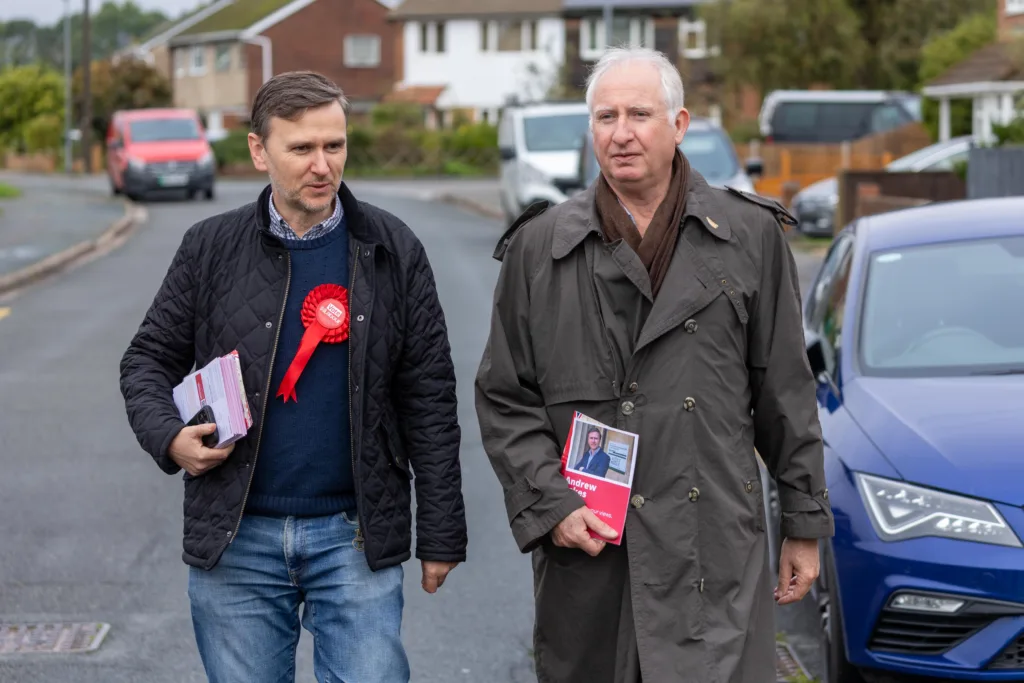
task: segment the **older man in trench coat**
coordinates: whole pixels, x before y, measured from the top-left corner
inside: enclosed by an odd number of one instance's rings
[[[711,188],[678,150],[689,123],[679,73],[661,54],[647,50],[610,50],[592,72],[587,93],[595,151],[603,173],[590,188],[557,207],[532,206],[506,231],[494,254],[502,262],[489,336],[476,381],[476,405],[485,449],[501,484],[513,535],[521,551],[533,553],[536,606],[535,647],[537,676],[542,683],[767,683],[775,680],[773,604],[794,602],[805,595],[818,572],[818,539],[833,534],[833,519],[827,497],[814,382],[804,351],[796,270],[780,222],[793,220],[779,203],[758,196]],[[610,540],[615,534],[592,513],[559,473],[560,456],[575,410],[640,436],[632,494],[621,546],[590,538],[588,528]],[[769,573],[762,490],[755,447],[779,485],[783,542],[778,580]]]

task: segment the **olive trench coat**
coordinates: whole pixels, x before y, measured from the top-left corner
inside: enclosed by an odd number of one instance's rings
[[[817,538],[832,536],[834,523],[827,497],[814,382],[805,353],[796,269],[780,222],[793,220],[780,204],[754,195],[713,188],[694,170],[687,189],[687,210],[666,278],[655,301],[646,269],[627,244],[604,242],[595,212],[595,186],[552,209],[540,203],[527,210],[502,237],[493,256],[502,261],[488,341],[476,378],[476,405],[484,447],[501,484],[511,530],[521,551],[533,553],[536,611],[534,638],[536,667],[540,683],[767,683],[775,681],[773,576],[769,570],[762,488],[755,447],[780,487],[782,537]],[[639,434],[632,495],[621,546],[609,545],[596,557],[552,545],[550,530],[584,503],[559,473],[561,452],[576,409],[609,425]]]

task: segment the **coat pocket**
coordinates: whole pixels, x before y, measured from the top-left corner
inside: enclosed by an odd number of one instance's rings
[[[399,434],[389,415],[385,410],[378,423],[378,434],[382,447],[385,451],[390,463],[407,477],[411,479],[413,475],[407,455]]]

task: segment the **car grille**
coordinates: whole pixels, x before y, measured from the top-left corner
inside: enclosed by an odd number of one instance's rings
[[[164,162],[148,164],[146,169],[154,174],[188,173],[195,169],[195,163],[191,161],[177,161],[175,162]]]
[[[1024,636],[1021,636],[1011,643],[989,664],[988,668],[1005,670],[1010,669],[1024,669]]]
[[[868,645],[869,649],[881,652],[916,655],[933,655],[943,653],[991,623],[995,615],[972,613],[954,615],[946,614],[935,614],[892,609],[887,607],[880,616]]]

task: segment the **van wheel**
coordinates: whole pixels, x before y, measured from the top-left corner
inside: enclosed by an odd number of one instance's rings
[[[209,187],[204,192],[204,196],[207,201],[212,201],[215,197],[215,192],[213,187]]]

